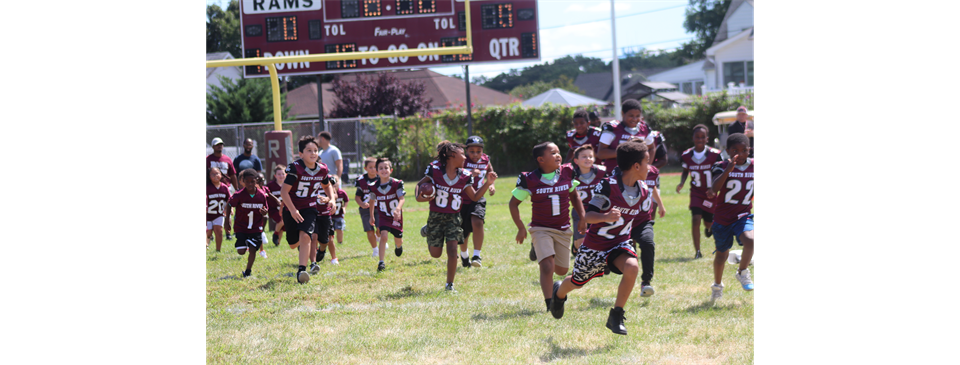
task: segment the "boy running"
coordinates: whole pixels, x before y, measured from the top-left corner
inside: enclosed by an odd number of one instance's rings
[[[282,207],[281,203],[276,209],[272,209],[269,213],[270,222],[269,229],[273,231],[272,238],[272,242],[278,247],[284,230],[283,227],[283,222],[281,213]],[[285,178],[284,167],[277,164],[274,169],[274,180],[267,184],[266,187],[274,197],[276,197],[279,201],[281,197],[281,184]]]
[[[330,235],[329,244],[331,255],[331,264],[335,265],[339,264],[335,251],[335,247],[342,244],[343,240],[343,232],[345,228],[345,218],[344,220],[345,206],[349,200],[349,196],[344,190],[340,188],[338,180],[334,177],[331,178],[331,183],[337,191],[336,204],[337,208],[332,217],[332,226]],[[334,233],[336,236],[336,244],[333,243]]]
[[[580,147],[588,144],[592,146],[599,146],[600,138],[602,131],[598,128],[590,125],[588,121],[588,114],[586,110],[582,109],[577,109],[573,116],[573,123],[574,129],[566,132],[566,140],[569,147],[569,151],[564,161],[571,162],[575,150]]]
[[[328,196],[333,196],[334,192],[329,184],[328,167],[319,161],[319,145],[313,136],[302,136],[298,142],[299,153],[301,158],[289,164],[285,171],[286,175],[281,191],[282,201],[285,208],[282,213],[285,228],[288,232],[287,241],[291,249],[299,249],[299,266],[296,276],[297,282],[303,284],[309,281],[311,275],[305,270],[310,261],[311,253],[316,253],[317,247],[311,247],[311,236],[315,231],[318,212],[316,206],[318,201],[325,202],[325,197],[317,197],[317,191],[324,189]]]
[[[593,146],[588,144],[579,147],[574,151],[573,156],[574,178],[578,180],[579,184],[576,188],[580,200],[583,204],[587,204],[592,198],[594,189],[606,175],[606,167],[602,165],[594,165],[595,158]],[[585,233],[574,229],[573,236],[574,241],[571,253],[574,258],[585,237]],[[573,214],[573,226],[578,228],[581,217],[574,209]]]
[[[390,176],[393,170],[391,161],[386,158],[376,160],[378,179],[371,187],[371,193],[368,201],[370,218],[368,223],[372,225],[377,224],[377,228],[380,233],[379,242],[379,260],[377,272],[385,270],[385,261],[388,233],[395,237],[395,256],[400,257],[403,251],[402,246],[403,229],[402,214],[405,193],[402,180],[396,179]],[[378,218],[374,219],[375,214]]]
[[[594,195],[588,206],[584,221],[591,225],[575,261],[572,274],[554,284],[551,306],[551,314],[558,319],[562,318],[567,294],[575,289],[579,289],[593,278],[603,276],[606,269],[622,276],[618,289],[614,308],[610,310],[606,326],[617,334],[626,335],[627,331],[624,322],[624,307],[633,289],[639,270],[636,254],[630,238],[633,222],[642,210],[642,203],[648,199],[650,193],[643,180],[648,173],[647,146],[642,143],[628,141],[618,145],[616,155],[619,170],[614,171],[595,188]]]
[[[721,153],[718,149],[706,147],[709,129],[704,124],[698,124],[693,129],[693,139],[694,147],[688,149],[682,153],[681,159],[683,170],[680,183],[675,187],[678,194],[681,190],[689,174],[690,178],[690,195],[689,206],[692,216],[692,224],[691,224],[693,243],[695,250],[695,259],[701,258],[700,234],[701,218],[704,223],[704,233],[707,238],[712,236],[711,226],[713,222],[714,210],[713,176],[711,170],[714,164],[722,161]]]
[[[479,201],[474,201],[464,194],[464,205],[461,211],[461,215],[464,240],[459,246],[462,264],[465,268],[482,266],[481,259],[481,250],[484,238],[484,224],[486,205],[486,199],[481,197]],[[477,190],[483,185],[487,171],[494,171],[488,155],[483,153],[484,141],[478,136],[472,136],[467,139],[464,165],[464,169],[473,173],[474,179],[473,189]],[[470,237],[473,232],[473,245],[474,249],[472,258],[469,258],[466,242]],[[495,186],[491,185],[488,192],[492,197],[495,193]]]
[[[754,159],[747,157],[749,153],[749,138],[741,133],[734,133],[727,138],[727,150],[731,158],[714,165],[712,171],[714,177],[712,190],[716,195],[715,201],[716,205],[715,218],[712,228],[716,247],[714,265],[715,282],[712,286],[712,300],[721,299],[723,290],[722,277],[728,254],[735,238],[743,248],[738,270],[735,276],[746,291],[753,291],[754,287],[748,266],[752,259],[754,251],[754,216],[751,212],[754,189]]]
[[[332,216],[336,208],[335,203],[336,194],[330,194],[324,189],[320,189],[316,191],[317,208],[318,214],[317,214],[315,231],[311,236],[311,246],[316,248],[316,252],[310,255],[311,266],[310,267],[310,275],[316,275],[319,271],[319,263],[322,263],[330,242],[329,238],[332,230]],[[329,175],[330,181],[329,188],[335,192],[335,188],[333,184],[334,175]],[[318,159],[318,165],[324,163]],[[331,250],[336,250],[331,245]]]
[[[356,192],[354,198],[359,207],[360,219],[362,223],[364,232],[366,232],[367,238],[372,250],[372,257],[379,257],[379,251],[377,243],[376,230],[377,224],[373,225],[369,224],[370,216],[369,206],[367,203],[370,197],[371,192],[370,188],[375,182],[379,180],[376,169],[376,158],[372,157],[368,157],[364,159],[364,171],[367,173],[358,177],[355,182]],[[374,216],[375,220],[379,221],[379,216]]]
[[[252,169],[246,169],[240,172],[240,181],[244,187],[233,194],[229,200],[229,206],[226,211],[226,216],[228,220],[233,207],[237,210],[234,225],[234,230],[237,239],[235,245],[239,256],[249,253],[245,270],[242,273],[242,277],[250,277],[258,248],[264,244],[263,235],[264,218],[272,205],[267,193],[260,189],[256,183],[257,177],[256,171]]]
[[[207,172],[206,227],[208,242],[211,234],[215,235],[215,247],[217,252],[220,252],[223,238],[223,233],[224,219],[229,226],[229,218],[224,218],[224,212],[229,196],[229,191],[226,185],[221,182],[222,174],[218,167],[208,167]]]
[[[607,123],[603,125],[604,129],[600,137],[599,144],[596,154],[596,158],[602,161],[609,174],[618,165],[616,149],[620,144],[625,142],[634,137],[645,138],[652,131],[644,121],[641,103],[634,99],[628,99],[621,105],[621,112],[623,117],[623,121],[616,123]]]
[[[666,212],[661,200],[659,192],[659,171],[655,166],[651,165],[649,159],[651,155],[648,152],[648,172],[644,180],[649,192],[648,197],[641,203],[641,211],[634,220],[634,225],[631,231],[631,238],[640,252],[639,256],[642,270],[641,275],[641,296],[646,297],[654,295],[655,291],[650,283],[654,274],[655,251],[654,232],[654,210],[658,211],[661,218],[665,216]],[[653,150],[649,140],[649,136],[645,143],[649,152]],[[638,139],[630,139],[634,142],[643,142]]]

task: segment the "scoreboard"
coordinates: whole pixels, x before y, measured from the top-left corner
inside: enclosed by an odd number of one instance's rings
[[[465,2],[453,0],[241,0],[241,38],[244,58],[284,56],[462,46],[466,44]],[[514,62],[522,60],[540,60],[537,0],[471,0],[470,5],[474,54],[375,58],[321,62],[276,63],[277,73],[284,76],[382,70],[497,62]],[[269,72],[265,66],[244,66],[244,77],[269,77]]]

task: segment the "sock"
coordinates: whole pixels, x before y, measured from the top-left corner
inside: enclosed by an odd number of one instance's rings
[[[462,251],[460,254],[461,258],[465,259],[469,258],[467,251]]]
[[[298,273],[306,270],[306,266],[303,265],[299,265],[298,269]]]
[[[385,262],[383,261],[379,261],[380,264],[383,264]]]
[[[482,250],[479,250],[475,249],[473,253],[474,256],[478,256],[479,258],[481,251]]]

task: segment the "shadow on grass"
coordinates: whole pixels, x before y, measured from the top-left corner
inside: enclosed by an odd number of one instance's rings
[[[703,260],[701,259],[695,259],[691,257],[673,257],[675,258],[659,259],[657,260],[658,262],[663,263],[682,263],[697,260]]]
[[[274,288],[279,282],[279,280],[273,279],[271,279],[266,283],[259,286],[258,289],[263,290],[270,290]]]
[[[402,288],[395,293],[388,294],[380,297],[381,300],[387,299],[392,300],[417,297],[424,296],[425,292],[421,290],[414,290],[411,286],[407,286]]]
[[[217,280],[238,280],[239,278],[238,276],[234,275],[229,275],[218,278]]]
[[[402,265],[404,266],[418,266],[423,265],[430,264],[432,260],[431,260],[428,259],[417,262],[409,262]]]
[[[615,298],[597,298],[595,297],[590,299],[588,306],[580,309],[580,311],[586,311],[598,309],[603,309],[608,310],[614,306],[615,302]]]
[[[551,337],[544,341],[550,346],[550,350],[539,358],[543,362],[550,362],[550,361],[576,357],[581,357],[598,353],[607,352],[610,345],[596,348],[581,348],[575,347],[565,348],[555,344],[553,338]]]
[[[545,311],[536,311],[528,309],[524,309],[512,312],[500,314],[495,316],[491,316],[481,313],[475,314],[470,318],[475,321],[502,320],[508,320],[523,317],[528,317],[545,313]]]
[[[695,314],[706,311],[725,311],[734,309],[737,307],[733,303],[721,304],[715,304],[713,301],[707,300],[700,304],[691,306],[683,310],[674,310],[673,313],[678,313],[685,312],[691,314]]]

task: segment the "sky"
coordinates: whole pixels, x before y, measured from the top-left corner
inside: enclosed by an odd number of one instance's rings
[[[596,57],[609,62],[613,57],[610,12],[610,1],[538,0],[538,11],[542,52],[540,61],[529,61],[512,63],[476,64],[470,66],[470,79],[483,75],[491,78],[510,69],[519,69],[570,55],[582,54],[588,57]],[[615,0],[618,55],[622,57],[624,49],[641,47],[651,50],[676,48],[682,43],[693,39],[693,34],[686,33],[683,27],[686,0]],[[463,75],[463,69],[459,66],[429,68],[436,72],[447,75]],[[225,8],[229,0],[207,0],[205,4],[219,4]]]

